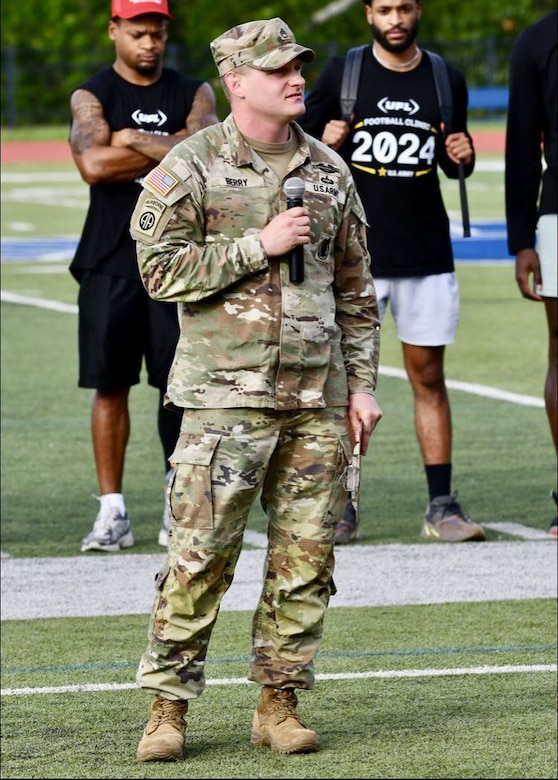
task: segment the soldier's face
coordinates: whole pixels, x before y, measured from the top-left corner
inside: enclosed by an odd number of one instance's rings
[[[240,75],[239,94],[247,109],[256,117],[286,123],[300,116],[305,112],[304,95],[305,80],[302,75],[302,61],[298,58],[281,68],[271,71],[263,71],[248,67],[243,68]]]

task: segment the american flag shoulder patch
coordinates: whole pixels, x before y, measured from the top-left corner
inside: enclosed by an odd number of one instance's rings
[[[153,189],[165,198],[179,183],[179,179],[167,170],[160,166],[157,166],[145,177],[144,184]]]

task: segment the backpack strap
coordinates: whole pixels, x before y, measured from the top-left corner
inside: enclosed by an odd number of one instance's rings
[[[438,99],[438,101],[444,125],[444,134],[447,135],[452,132],[453,116],[453,102],[451,88],[446,64],[441,56],[428,50],[424,49],[431,61],[433,73]]]
[[[447,136],[452,132],[453,122],[453,103],[450,83],[446,65],[442,57],[433,52],[424,49],[429,56],[431,61],[438,98],[439,105],[444,125],[444,135]],[[458,168],[459,187],[463,227],[463,237],[471,237],[469,210],[465,181],[464,164],[460,162]]]
[[[350,48],[346,54],[343,73],[340,97],[341,117],[344,121],[349,121],[352,114],[357,97],[360,74],[364,52],[370,44],[364,44],[357,47]],[[424,48],[431,61],[439,105],[446,134],[452,132],[453,107],[452,94],[446,64],[441,56]]]
[[[360,46],[350,48],[347,53],[345,58],[340,96],[341,118],[345,121],[349,122],[353,111],[357,96],[361,68],[364,52],[369,45],[368,43]]]

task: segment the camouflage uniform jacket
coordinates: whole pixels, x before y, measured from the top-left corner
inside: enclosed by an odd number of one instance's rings
[[[181,333],[169,377],[166,404],[181,408],[255,407],[282,410],[347,405],[348,392],[374,393],[377,378],[380,326],[375,288],[366,243],[366,217],[347,166],[336,153],[292,124],[301,142],[290,163],[288,174],[305,180],[304,204],[311,214],[311,243],[304,246],[305,281],[297,286],[289,282],[287,257],[268,260],[258,234],[287,205],[280,180],[247,144],[230,115],[222,122],[203,129],[174,147],[146,179],[131,221],[131,235],[136,241],[140,274],[147,292],[153,299],[178,303]]]

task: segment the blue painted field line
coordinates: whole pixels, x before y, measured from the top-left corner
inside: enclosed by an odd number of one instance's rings
[[[0,244],[2,262],[14,262],[33,261],[50,262],[70,260],[73,258],[78,241],[78,237],[72,237],[32,238],[2,238]]]
[[[471,223],[471,238],[461,238],[462,228],[459,223],[451,223],[452,244],[456,261],[465,260],[491,260],[508,261],[512,259],[507,250],[506,230],[505,223],[501,221]],[[4,238],[0,241],[2,262],[22,262],[26,261],[53,262],[70,261],[73,257],[78,241],[78,236],[35,238]]]
[[[513,259],[507,249],[507,234],[505,222],[500,221],[471,223],[471,236],[467,238],[462,238],[462,225],[457,223],[451,223],[451,231],[453,251],[456,261],[463,260],[492,260],[509,261]]]

